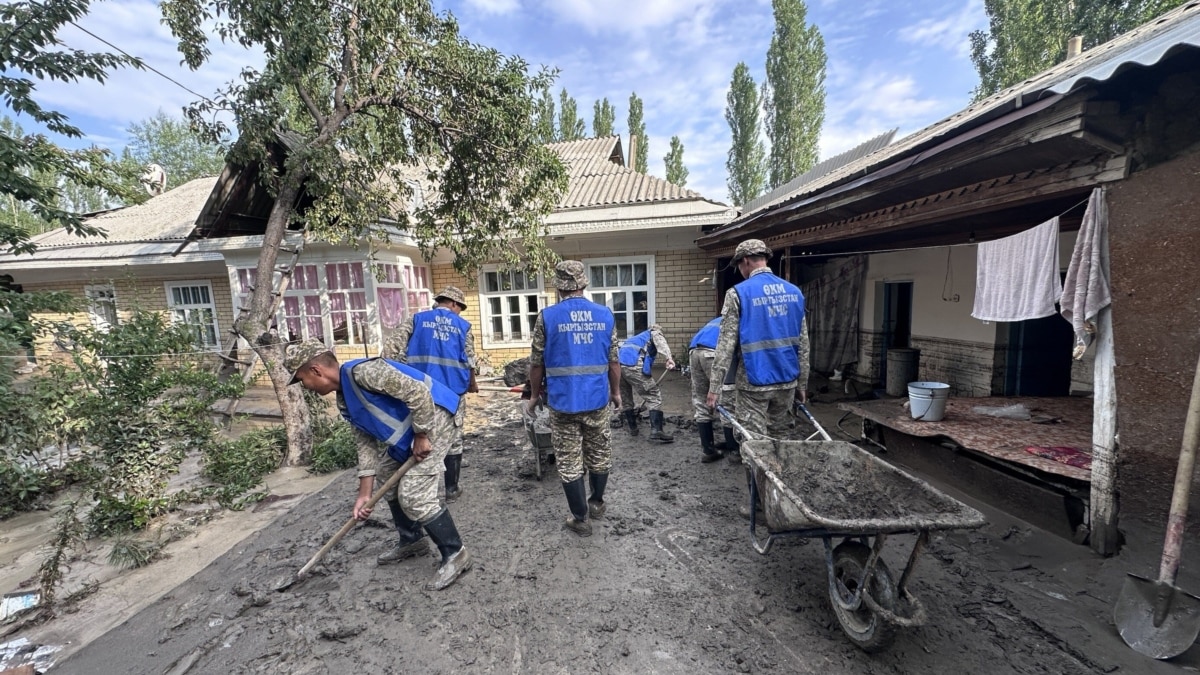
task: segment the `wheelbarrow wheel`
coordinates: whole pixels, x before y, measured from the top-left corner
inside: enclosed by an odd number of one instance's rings
[[[853,643],[865,652],[872,653],[884,650],[891,644],[895,636],[896,626],[877,615],[864,603],[860,603],[856,610],[847,610],[841,605],[850,603],[854,596],[872,549],[861,543],[847,541],[833,549],[833,565],[834,581],[830,589],[830,594],[838,593],[842,598],[830,597],[831,604],[843,631]],[[865,590],[878,606],[891,611],[895,608],[896,589],[890,573],[882,560],[878,560]]]

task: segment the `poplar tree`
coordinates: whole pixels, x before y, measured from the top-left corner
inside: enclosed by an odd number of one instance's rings
[[[605,96],[605,98],[594,103],[593,118],[592,126],[593,130],[593,137],[599,138],[600,137],[610,136],[614,134],[615,109]]]
[[[765,148],[761,138],[760,101],[757,87],[746,65],[743,61],[735,66],[727,99],[725,118],[729,125],[731,133],[731,145],[726,162],[729,197],[734,205],[743,205],[762,195],[766,180]]]
[[[579,116],[576,100],[568,94],[564,87],[560,94],[559,117],[559,141],[566,141],[576,140],[584,138],[586,133],[584,120]]]
[[[664,161],[666,176],[666,180],[671,183],[682,187],[686,185],[686,180],[689,173],[683,162],[683,158],[684,148],[682,142],[678,136],[672,136],[670,140],[670,148],[668,154],[664,156]]]
[[[825,90],[826,56],[823,38],[817,26],[806,23],[807,8],[803,0],[773,0],[775,28],[767,54],[764,94],[767,134],[771,144],[768,166],[768,184],[773,189],[811,169],[818,161],[818,143],[825,114]]]
[[[535,137],[543,144],[554,142],[558,140],[556,129],[556,105],[548,84],[540,88],[540,96],[535,100],[533,124]]]
[[[628,128],[630,137],[637,137],[635,154],[632,161],[634,170],[643,173],[647,173],[648,163],[648,140],[643,115],[643,102],[634,91],[629,98]]]

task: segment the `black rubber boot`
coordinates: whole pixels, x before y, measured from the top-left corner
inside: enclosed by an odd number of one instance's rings
[[[714,442],[713,449],[724,452],[730,449],[730,447],[726,440],[723,427],[721,435],[717,435],[715,431],[715,422],[709,423],[714,429]]]
[[[636,410],[625,410],[623,413],[627,427],[631,436],[636,436],[639,434],[637,412]]]
[[[674,441],[673,435],[668,434],[663,430],[664,416],[661,410],[652,410],[649,412],[652,431],[649,436],[650,440],[662,443],[670,443]]]
[[[462,454],[457,455],[447,455],[444,460],[445,472],[444,478],[446,490],[445,495],[446,501],[454,501],[462,494],[462,490],[459,485],[459,481],[461,473],[462,459]]]
[[[727,427],[724,430],[725,441],[727,446],[726,457],[730,462],[736,464],[741,462],[740,451],[740,446],[731,428]]]
[[[444,508],[435,518],[424,524],[424,529],[437,546],[441,554],[442,561],[433,580],[426,584],[426,590],[441,590],[449,586],[464,572],[471,567],[472,562],[468,551],[463,545],[459,534],[448,509]]]
[[[400,541],[390,550],[377,556],[377,564],[384,565],[395,563],[412,557],[429,555],[429,548],[425,541],[420,525],[406,516],[397,500],[386,500],[390,510]]]
[[[599,473],[589,472],[589,481],[591,489],[591,495],[588,499],[588,510],[590,518],[603,518],[606,511],[606,505],[603,498],[608,478],[608,473]]]
[[[712,421],[698,423],[697,426],[703,453],[702,458],[702,462],[709,463],[719,460],[723,455],[714,448],[714,426]]]
[[[564,482],[563,486],[571,514],[566,520],[563,526],[581,536],[590,536],[592,532],[591,525],[588,521],[589,510],[588,506],[584,479],[580,477],[570,482]]]

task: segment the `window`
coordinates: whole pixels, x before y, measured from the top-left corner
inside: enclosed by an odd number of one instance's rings
[[[325,267],[334,344],[364,344],[367,340],[367,317],[364,266],[362,262],[328,263]]]
[[[485,268],[481,276],[481,321],[485,348],[504,346],[530,345],[534,323],[541,305],[541,292],[542,288],[540,276],[518,271]]]
[[[428,268],[404,264],[384,263],[379,265],[382,271],[382,281],[376,281],[379,314],[381,325],[385,333],[398,328],[405,318],[416,312],[429,308],[432,304]]]
[[[288,342],[296,342],[307,339],[315,339],[329,344],[325,335],[322,317],[321,300],[321,290],[318,278],[318,269],[316,265],[298,265],[294,268],[291,281],[281,303],[283,332],[281,336]]]
[[[590,284],[587,291],[594,302],[607,306],[613,311],[618,338],[623,339],[647,330],[653,321],[653,305],[652,282],[653,258],[644,256],[635,258],[624,258],[584,261],[588,268]]]
[[[94,327],[102,332],[106,332],[113,326],[118,325],[118,317],[116,309],[115,291],[112,285],[91,285],[85,287],[85,295],[87,299],[89,319]]]
[[[195,346],[205,348],[215,348],[219,346],[217,342],[219,334],[216,317],[216,310],[211,285],[208,281],[168,283],[166,286],[168,306],[173,323],[178,326],[184,326],[192,336]]]

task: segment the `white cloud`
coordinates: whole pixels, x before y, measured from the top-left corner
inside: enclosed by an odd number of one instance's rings
[[[923,46],[934,45],[951,52],[960,57],[967,57],[970,45],[968,38],[969,32],[986,27],[987,19],[981,0],[967,0],[957,12],[950,13],[941,18],[928,18],[900,29],[899,38],[904,42]]]
[[[545,0],[546,8],[561,19],[578,25],[593,33],[612,31],[637,33],[646,29],[667,26],[677,20],[692,16],[706,9],[722,4],[719,0]]]
[[[820,157],[824,159],[849,149],[862,142],[891,128],[899,128],[898,137],[928,124],[939,117],[950,113],[956,104],[923,94],[911,74],[889,72],[879,64],[872,63],[861,69],[847,69],[845,63],[831,64],[831,70],[836,70],[836,79],[846,84],[833,90],[826,103],[827,116],[820,140]]]
[[[520,0],[466,0],[466,4],[487,14],[508,14],[520,9]]]

